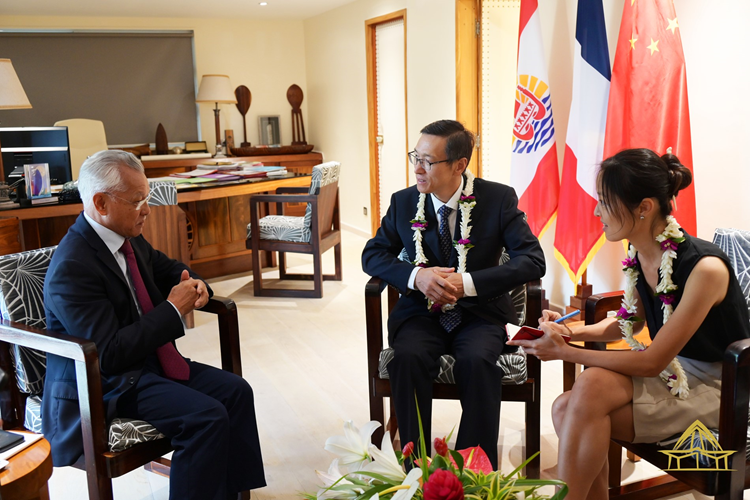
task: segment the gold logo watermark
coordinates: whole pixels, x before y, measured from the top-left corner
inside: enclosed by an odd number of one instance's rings
[[[680,437],[673,450],[660,450],[660,452],[666,454],[669,458],[667,471],[724,471],[735,470],[728,468],[728,457],[733,454],[734,450],[724,451],[718,441],[705,425],[697,419]],[[713,459],[713,467],[700,467],[700,456]],[[695,460],[695,467],[689,468],[681,468],[681,460],[686,458]],[[676,460],[676,467],[672,467],[672,459]],[[687,442],[687,446],[682,445]],[[724,467],[719,466],[723,463]]]

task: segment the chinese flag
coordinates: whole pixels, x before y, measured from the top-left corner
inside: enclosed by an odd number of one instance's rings
[[[621,26],[617,44],[610,91],[604,149],[604,159],[627,148],[650,148],[662,156],[670,146],[683,165],[693,171],[685,63],[681,44],[680,29],[672,0],[625,0]],[[677,209],[673,212],[681,226],[691,234],[696,235],[695,190],[694,184],[679,193]]]

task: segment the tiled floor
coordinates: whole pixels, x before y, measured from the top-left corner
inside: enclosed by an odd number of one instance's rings
[[[343,234],[344,278],[343,282],[325,282],[323,299],[254,298],[251,275],[240,275],[210,281],[216,294],[231,297],[237,304],[240,316],[243,374],[253,387],[268,486],[253,493],[253,498],[260,500],[299,498],[299,492],[315,492],[316,486],[315,469],[326,470],[333,457],[322,448],[327,437],[342,433],[342,421],[350,419],[359,425],[368,421],[366,349],[363,291],[368,277],[361,271],[360,254],[366,239],[345,230]],[[554,477],[557,441],[550,418],[550,406],[562,387],[562,369],[560,361],[543,364],[542,405],[542,467],[548,477]],[[509,473],[520,463],[523,452],[523,408],[520,403],[504,403],[502,410],[500,435],[501,468]],[[115,500],[167,500],[168,480],[140,469],[114,481]],[[178,342],[181,352],[187,356],[216,366],[220,365],[216,331],[209,315],[197,313],[197,326]],[[50,482],[51,499],[82,499],[87,497],[84,472],[67,467],[56,468]],[[433,430],[434,436],[445,435],[459,422],[460,407],[457,402],[439,401],[435,403]],[[622,475],[629,480],[656,475],[660,472],[647,464],[635,464],[625,461]],[[290,264],[305,272],[311,269],[311,258],[290,255]],[[333,269],[332,251],[324,257],[324,271]],[[264,272],[264,279],[278,277],[277,271]],[[701,495],[687,494],[674,498],[705,498]]]

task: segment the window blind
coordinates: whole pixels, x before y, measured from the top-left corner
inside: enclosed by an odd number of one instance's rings
[[[87,118],[103,121],[109,145],[153,143],[158,123],[163,123],[169,142],[193,141],[198,139],[198,112],[195,101],[196,81],[193,60],[193,35],[191,31],[169,32],[4,32],[0,33],[0,57],[10,58],[33,108],[0,111],[0,125],[5,126],[50,126],[62,119]]]

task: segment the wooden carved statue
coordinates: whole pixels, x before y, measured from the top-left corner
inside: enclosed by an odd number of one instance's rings
[[[246,86],[242,85],[235,89],[235,94],[237,101],[236,105],[243,118],[243,142],[241,143],[241,147],[249,147],[252,145],[247,141],[246,122],[246,115],[250,107],[252,98],[250,90]]]

